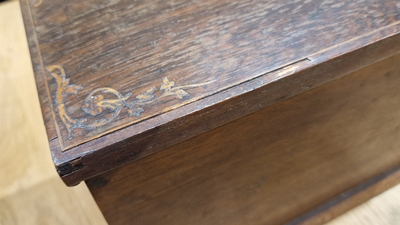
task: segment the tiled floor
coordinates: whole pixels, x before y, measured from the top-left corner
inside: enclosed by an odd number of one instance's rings
[[[71,188],[66,187],[58,177],[53,167],[50,156],[36,92],[25,34],[18,2],[12,1],[10,2],[0,3],[0,166],[0,225],[28,225],[32,224],[43,225],[56,225],[60,224],[77,225],[92,224],[101,225],[106,223],[89,192],[84,184]],[[387,225],[400,224],[400,185],[388,191],[331,222],[329,225],[349,224],[383,224]]]
[[[82,184],[73,188],[66,187],[56,173],[52,163],[41,116],[26,39],[18,1],[0,3],[0,166],[0,225],[28,225],[32,224],[43,225],[53,225],[64,224],[73,225],[106,224],[103,217],[86,186]]]

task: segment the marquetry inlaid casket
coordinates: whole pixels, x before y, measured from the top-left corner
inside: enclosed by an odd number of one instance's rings
[[[397,0],[296,0],[245,0],[241,1],[219,0],[146,0],[21,0],[22,9],[43,116],[54,164],[61,178],[69,187],[85,181],[108,222],[112,224],[176,225],[181,224],[321,224],[394,185],[400,181],[400,4]]]

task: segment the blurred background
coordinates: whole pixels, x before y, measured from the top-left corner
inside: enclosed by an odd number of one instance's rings
[[[0,0],[0,225],[24,225],[28,224],[47,225],[56,225],[60,224],[77,225],[93,224],[98,225],[107,224],[91,195],[84,183],[72,188],[66,187],[58,176],[53,166],[41,115],[22,18],[18,1],[8,1]],[[349,224],[369,224],[374,225],[379,224],[396,225],[400,224],[400,186],[397,186],[329,223],[329,225]]]

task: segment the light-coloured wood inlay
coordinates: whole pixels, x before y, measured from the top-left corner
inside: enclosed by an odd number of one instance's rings
[[[66,75],[64,68],[58,65],[47,66],[47,70],[56,81],[57,85],[57,89],[55,93],[54,107],[62,124],[68,130],[68,139],[72,139],[74,129],[94,130],[112,122],[120,115],[122,109],[126,107],[128,116],[140,117],[145,110],[145,107],[163,98],[171,96],[176,99],[185,100],[189,99],[191,96],[187,89],[195,88],[207,85],[217,80],[211,80],[196,84],[176,85],[174,81],[169,81],[167,77],[164,77],[159,88],[153,86],[140,94],[136,95],[135,100],[131,100],[132,93],[130,92],[124,95],[112,88],[106,87],[97,88],[90,92],[85,99],[81,108],[88,116],[100,116],[100,118],[91,120],[87,117],[78,119],[71,117],[66,108],[65,103],[66,97],[73,94],[78,94],[79,90],[83,89],[83,85],[70,84],[70,80]],[[155,95],[158,90],[161,94]]]

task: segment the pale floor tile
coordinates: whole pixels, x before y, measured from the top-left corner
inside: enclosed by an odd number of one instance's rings
[[[55,177],[32,186],[28,189],[3,197],[0,201],[0,225],[11,225],[87,225],[91,224],[96,225],[105,225],[107,224],[87,188],[83,183],[75,187],[67,187],[61,182],[59,178]]]
[[[1,3],[0,8],[0,147],[1,151],[0,160],[0,197],[12,194],[48,179],[55,175],[49,152],[39,106],[25,33],[20,10],[18,2],[9,2]]]
[[[56,173],[52,162],[41,115],[23,24],[18,1],[0,3],[0,166],[0,225],[56,225],[60,224],[95,225],[107,224],[84,183],[74,188],[66,187]]]

